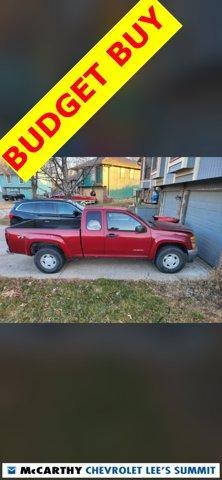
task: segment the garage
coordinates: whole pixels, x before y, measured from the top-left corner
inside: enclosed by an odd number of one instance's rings
[[[199,252],[200,257],[212,266],[216,266],[219,263],[222,250],[222,189],[208,190],[200,190],[190,191],[185,222],[189,226],[193,229],[197,237]]]
[[[170,191],[165,190],[163,193],[163,200],[161,212],[162,215],[167,216],[178,217],[178,219],[180,215],[181,201],[181,193],[179,189],[175,190],[168,190]]]

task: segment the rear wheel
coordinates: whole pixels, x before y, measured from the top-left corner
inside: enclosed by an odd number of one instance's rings
[[[37,252],[34,257],[34,262],[37,268],[42,272],[49,274],[51,274],[59,272],[62,268],[65,262],[64,256],[63,255],[60,251],[55,248],[51,247],[44,247],[37,251]]]
[[[186,264],[187,260],[187,255],[183,250],[178,247],[174,246],[166,246],[161,249],[158,253],[155,260],[156,267],[162,272],[165,273],[171,273],[169,274],[177,273],[183,269]]]

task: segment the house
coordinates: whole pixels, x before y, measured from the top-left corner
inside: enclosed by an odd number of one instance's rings
[[[3,195],[10,192],[16,192],[24,194],[26,199],[32,199],[32,186],[31,181],[25,182],[15,173],[10,169],[6,165],[3,161],[0,160],[0,201]],[[38,177],[38,184],[37,195],[41,196],[45,194],[46,192],[49,193],[51,192],[51,181],[45,178],[43,174],[39,172]]]
[[[215,266],[219,264],[222,254],[222,157],[151,157],[147,158],[143,158],[141,168],[141,188],[145,197],[148,196],[153,187],[159,187],[160,194],[159,205],[159,215],[174,216],[179,218],[182,223],[185,223],[193,229],[197,237],[200,256],[211,265]]]
[[[116,199],[131,198],[134,194],[134,190],[140,186],[140,167],[135,159],[131,159],[123,157],[99,157],[101,158],[92,159],[87,162],[81,163],[77,165],[73,168],[73,182],[79,177],[78,185],[82,194],[89,194],[92,187],[96,192],[97,198],[101,201],[107,196]]]

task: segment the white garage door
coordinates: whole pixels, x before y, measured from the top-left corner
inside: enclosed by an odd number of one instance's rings
[[[181,200],[177,197],[181,195],[179,190],[174,190],[172,191],[165,191],[164,193],[163,202],[162,215],[167,216],[179,217],[180,213]]]
[[[219,263],[220,257],[222,254],[222,191],[191,191],[189,199],[185,223],[191,227],[197,236],[199,253],[202,258],[211,265],[215,266]]]

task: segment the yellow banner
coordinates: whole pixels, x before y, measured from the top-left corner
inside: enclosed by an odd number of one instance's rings
[[[132,9],[106,36],[56,84],[0,141],[0,155],[7,163],[23,180],[28,181],[76,132],[157,52],[182,26],[170,12],[157,0],[140,0]]]

